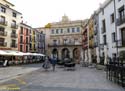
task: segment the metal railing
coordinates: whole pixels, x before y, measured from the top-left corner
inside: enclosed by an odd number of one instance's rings
[[[3,25],[7,26],[7,23],[9,22],[0,20],[0,24]]]
[[[17,48],[17,44],[13,43],[11,43],[11,47],[13,48]]]
[[[5,47],[7,46],[7,42],[0,42],[0,46]]]
[[[107,65],[106,66],[106,70],[107,76],[106,74],[107,78],[107,79],[111,80],[111,81],[120,85],[124,87],[125,87],[125,59],[121,58],[118,58],[114,59],[110,59]]]
[[[11,28],[17,29],[18,27],[19,26],[15,24],[11,24]]]
[[[122,19],[119,17],[116,22],[117,26],[119,26],[123,24],[124,22],[125,24],[125,17],[124,15]]]
[[[7,36],[7,32],[3,31],[0,31],[0,36]]]
[[[11,33],[11,37],[13,38],[17,38],[17,34],[13,33]]]

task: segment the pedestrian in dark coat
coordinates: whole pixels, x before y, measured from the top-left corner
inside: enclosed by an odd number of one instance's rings
[[[55,57],[51,59],[51,63],[53,68],[53,71],[55,71],[55,68],[57,61],[56,57]]]

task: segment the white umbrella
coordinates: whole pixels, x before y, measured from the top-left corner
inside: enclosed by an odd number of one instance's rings
[[[33,53],[34,56],[46,56],[43,54],[37,53]]]
[[[26,56],[30,56],[34,54],[31,53],[22,53]]]

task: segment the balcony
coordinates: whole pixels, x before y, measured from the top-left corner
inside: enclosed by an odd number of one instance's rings
[[[11,24],[11,28],[16,29],[18,29],[18,25],[14,24]]]
[[[13,43],[11,43],[11,47],[13,48],[17,48],[17,44]]]
[[[20,41],[20,44],[24,44],[24,42],[22,41]]]
[[[13,33],[11,33],[11,38],[17,38],[17,34]]]
[[[125,17],[124,15],[122,19],[120,18],[118,18],[116,22],[117,26],[119,26],[125,23]]]
[[[58,47],[71,46],[82,46],[81,42],[80,44],[70,43],[65,43],[63,44],[48,44],[48,47]]]
[[[0,46],[5,47],[7,46],[7,42],[0,42]]]
[[[8,26],[7,25],[8,22],[6,21],[1,21],[0,19],[0,25]]]
[[[3,31],[0,31],[0,36],[7,36],[7,32]]]

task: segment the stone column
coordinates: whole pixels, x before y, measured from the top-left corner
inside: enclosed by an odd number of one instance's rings
[[[92,62],[91,53],[91,49],[88,49],[88,54],[89,60],[88,59],[90,65]]]
[[[105,55],[104,62],[105,66],[107,63],[107,54],[108,56],[107,46],[105,44],[104,49],[104,51]]]
[[[62,53],[61,49],[58,49],[58,57],[61,61],[62,59]]]
[[[99,48],[97,46],[96,50],[96,54],[97,58],[96,58],[98,65],[100,63],[100,59],[99,52]]]
[[[88,53],[86,49],[85,52],[85,62],[88,62],[88,54],[86,53]]]
[[[68,50],[70,51],[70,58],[73,58],[73,50],[72,49]]]

